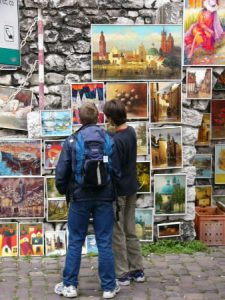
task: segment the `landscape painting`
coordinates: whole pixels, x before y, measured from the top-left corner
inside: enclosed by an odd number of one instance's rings
[[[22,256],[44,256],[44,248],[43,227],[43,223],[19,223],[19,255]]]
[[[210,145],[211,133],[211,125],[210,118],[211,114],[209,113],[204,113],[202,119],[202,121],[201,125],[198,130],[198,136],[195,145],[198,146],[208,146]]]
[[[9,219],[30,218],[28,219],[37,218],[44,218],[44,177],[2,177],[0,180],[0,218]]]
[[[135,229],[137,237],[142,243],[142,241],[145,242],[149,241],[152,242],[153,240],[153,227],[154,221],[153,212],[153,208],[136,208],[135,211]]]
[[[187,68],[186,73],[186,82],[187,98],[190,99],[194,99],[198,100],[203,99],[211,99],[212,97],[212,69],[210,68]]]
[[[186,195],[187,191],[186,174],[154,174],[154,201],[155,215],[182,215],[186,214],[186,207],[187,199]]]
[[[33,94],[31,90],[23,89],[20,90],[15,88],[5,87],[1,86],[0,89],[0,128],[6,128],[27,131],[27,115],[31,110],[32,102],[32,98]]]
[[[66,222],[68,217],[68,208],[67,203],[65,199],[60,200],[56,199],[56,200],[53,199],[49,200],[48,198],[47,203],[47,221],[50,222]]]
[[[130,82],[128,83],[125,82],[121,83],[107,83],[106,88],[106,99],[107,101],[114,100],[119,100],[124,103],[125,107],[126,107],[127,117],[128,120],[135,119],[147,119],[148,117],[148,87],[147,83],[134,83]]]
[[[215,184],[225,184],[225,144],[216,144],[215,147],[215,171],[214,180]]]
[[[64,140],[44,140],[44,168],[47,169],[55,169],[57,165],[60,154],[63,146]]]
[[[202,185],[200,186],[195,186],[195,190],[196,194],[195,202],[196,206],[203,207],[211,206],[212,192],[212,186],[210,185]]]
[[[200,0],[196,1],[190,0],[184,0],[184,65],[200,66],[216,66],[225,65],[225,33],[224,35],[225,27],[225,5],[224,1],[218,0]]]
[[[179,222],[175,222],[171,223],[165,223],[157,224],[157,232],[158,238],[165,238],[176,237],[181,235],[181,223]]]
[[[138,161],[136,164],[137,175],[138,185],[138,189],[137,193],[149,193],[151,192],[151,188],[150,171],[150,161]]]
[[[86,252],[87,254],[98,255],[98,249],[96,241],[95,235],[87,235],[85,240],[85,244]]]
[[[182,33],[182,25],[92,25],[91,35],[92,51],[92,80],[113,81],[117,81],[122,80],[126,81],[133,80],[169,80],[167,79],[177,80],[181,79],[181,65]]]
[[[193,162],[193,166],[197,167],[196,168],[196,174],[195,178],[198,179],[207,179],[212,178],[212,155],[210,154],[196,154],[194,157]]]
[[[104,103],[104,83],[96,82],[97,83],[90,82],[84,83],[77,83],[71,84],[72,105],[73,117],[73,125],[78,124],[80,124],[79,112],[79,108],[85,103],[94,103],[98,109],[99,113],[98,118],[98,123],[104,123],[104,115],[103,111]]]
[[[211,138],[216,140],[217,139],[225,139],[225,100],[212,100],[211,103],[211,115],[212,121],[211,119],[212,125],[212,136]]]
[[[55,180],[55,176],[45,176],[46,190],[46,195],[47,199],[57,199],[62,200],[60,199],[65,199],[65,195],[60,194],[57,189],[56,187]]]
[[[45,255],[48,256],[52,256],[56,255],[58,256],[62,256],[66,254],[66,231],[64,230],[59,230],[57,231],[45,231]]]
[[[151,114],[151,123],[181,123],[181,82],[150,82],[150,92]]]
[[[5,257],[18,256],[18,223],[16,222],[11,222],[9,223],[0,223],[0,257]]]
[[[147,126],[147,122],[143,122],[139,121],[141,122],[130,122],[126,124],[134,128],[136,134],[137,142],[137,155],[140,156],[144,156],[148,155],[148,141]]]

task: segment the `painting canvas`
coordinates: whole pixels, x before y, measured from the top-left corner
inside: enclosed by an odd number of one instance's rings
[[[130,82],[128,83],[124,82],[122,83],[107,83],[106,88],[106,99],[107,101],[114,100],[119,100],[125,104],[127,115],[127,119],[144,119],[148,118],[148,88],[147,83],[135,83]]]
[[[92,80],[114,81],[125,80],[169,80],[167,79],[177,80],[181,79],[181,59],[182,37],[182,25],[114,25],[92,25],[91,41],[92,43]]]
[[[58,191],[56,187],[55,180],[55,176],[45,176],[46,190],[46,195],[47,199],[51,199],[55,200],[58,199],[60,200],[65,199],[65,195],[60,194]]]
[[[95,235],[87,235],[85,241],[85,247],[88,255],[89,254],[93,254],[97,255],[98,253],[98,249],[96,241]]]
[[[29,175],[27,176],[36,175],[41,175],[41,155],[42,153],[41,140],[37,140],[21,139],[12,140],[6,139],[8,140],[0,140],[0,176],[22,176]]]
[[[47,169],[55,169],[57,165],[60,154],[63,146],[64,140],[45,140],[44,143],[44,168]]]
[[[225,45],[225,4],[223,0],[184,0],[184,65],[200,66],[217,66],[225,64],[225,57],[224,53]]]
[[[157,232],[158,238],[165,238],[176,237],[181,235],[181,223],[179,222],[175,222],[171,223],[165,223],[157,224]]]
[[[147,127],[147,123],[145,122],[141,122],[142,121],[138,122],[130,122],[126,124],[134,128],[136,134],[137,142],[137,155],[139,156],[143,156],[148,155],[148,140]]]
[[[19,130],[23,130],[27,131],[27,115],[30,111],[31,113],[32,97],[33,94],[31,90],[21,89],[19,92],[18,89],[0,86],[0,127],[3,128],[15,129]]]
[[[213,68],[213,90],[216,91],[225,91],[225,68]]]
[[[216,144],[215,147],[215,174],[214,176],[215,184],[225,184],[225,144]]]
[[[19,255],[22,256],[43,256],[44,254],[44,248],[43,227],[43,223],[19,223]]]
[[[135,228],[136,234],[139,240],[142,241],[153,241],[153,225],[154,221],[153,216],[153,209],[151,208],[136,208],[135,211]]]
[[[212,100],[211,103],[211,112],[212,134],[212,139],[225,139],[225,100]]]
[[[44,218],[44,177],[2,177],[0,180],[0,218],[13,218],[17,219],[22,218]]]
[[[62,256],[66,254],[66,231],[60,230],[56,231],[45,231],[45,252],[46,256],[48,256],[57,255]]]
[[[104,84],[99,82],[97,83],[86,82],[84,83],[75,83],[71,85],[72,104],[73,118],[73,124],[80,124],[79,112],[79,108],[85,103],[94,103],[98,109],[99,113],[98,118],[98,123],[104,123],[104,115],[103,111],[104,103]]]
[[[60,200],[56,199],[57,200],[52,199],[48,199],[47,202],[47,221],[50,222],[66,222],[68,217],[68,210],[67,203],[65,199]]]
[[[45,110],[46,111],[40,111],[41,125],[41,134],[43,137],[52,136],[50,137],[57,136],[68,136],[72,134],[72,123],[71,110],[53,110],[49,111]]]
[[[162,169],[181,168],[183,163],[182,160],[182,140],[181,127],[167,127],[165,128],[157,128],[151,129],[151,157],[152,169]]]
[[[154,174],[154,201],[155,215],[182,215],[186,214],[186,200],[187,202],[186,194],[187,190],[186,175],[182,174]]]
[[[195,186],[196,197],[195,202],[196,206],[204,207],[209,206],[211,206],[212,190],[212,186],[208,185],[202,185],[200,186]]]
[[[150,92],[151,114],[151,123],[181,123],[181,82],[150,82]]]
[[[202,118],[202,122],[201,125],[198,130],[198,135],[197,140],[195,144],[197,146],[208,146],[210,145],[211,131],[211,125],[210,118],[211,114],[209,113],[204,113]]]
[[[196,174],[195,178],[198,179],[208,179],[212,177],[212,155],[208,154],[196,154],[194,157],[193,162],[193,166],[197,167],[196,168]]]
[[[138,185],[138,193],[149,193],[151,192],[151,188],[150,186],[151,182],[150,177],[150,162],[148,161],[138,161],[136,164],[137,175]]]
[[[211,99],[212,97],[212,69],[210,68],[187,68],[186,73],[186,82],[187,98],[190,99],[194,99],[198,100],[203,99]]]
[[[0,257],[5,257],[18,256],[18,223],[14,222],[9,222],[11,223],[0,223]]]

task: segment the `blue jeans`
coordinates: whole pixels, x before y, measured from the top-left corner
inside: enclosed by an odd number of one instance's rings
[[[84,242],[87,233],[90,215],[92,214],[93,219],[93,223],[99,255],[99,264],[98,268],[101,285],[102,290],[107,291],[113,290],[116,285],[115,281],[116,277],[115,274],[114,259],[112,249],[112,236],[114,220],[114,215],[112,202],[102,201],[82,201],[78,202],[70,202],[68,221],[69,237],[69,241],[64,270],[63,273],[63,280],[65,287],[70,285],[77,286],[78,284],[78,276],[80,267],[82,246]]]

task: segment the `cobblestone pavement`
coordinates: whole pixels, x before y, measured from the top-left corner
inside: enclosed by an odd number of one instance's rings
[[[117,295],[116,300],[179,300],[183,299],[188,300],[225,300],[225,247],[219,247],[215,248],[211,248],[209,253],[197,253],[193,255],[178,255],[172,254],[159,256],[152,253],[145,261],[145,265],[146,283],[132,283],[130,286],[121,288],[121,292]],[[46,257],[42,258],[37,257],[33,258],[4,258],[0,259],[0,300],[56,300],[64,298],[54,294],[53,289],[55,284],[61,281],[61,275],[64,264],[64,257]],[[99,287],[97,272],[97,258],[83,257],[80,274],[79,297],[76,299],[83,300],[100,300],[102,293]]]

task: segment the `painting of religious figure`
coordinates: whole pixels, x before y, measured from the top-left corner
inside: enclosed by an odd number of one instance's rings
[[[66,231],[64,230],[59,230],[55,231],[45,231],[45,252],[46,256],[51,256],[55,255],[62,256],[66,254]]]
[[[43,223],[19,223],[19,255],[22,256],[44,256],[44,246],[43,227]]]
[[[139,240],[142,241],[146,242],[147,241],[153,241],[153,229],[154,219],[153,212],[153,208],[136,208],[135,211],[135,228],[136,234]]]
[[[212,100],[211,103],[211,118],[212,130],[212,134],[211,138],[217,140],[221,139],[225,139],[225,100]]]
[[[0,257],[5,257],[18,256],[18,223],[16,222],[11,222],[9,223],[0,223]]]
[[[201,99],[211,99],[212,97],[212,68],[187,68],[186,71],[186,82],[187,98],[190,99],[200,100]]]
[[[211,66],[219,66],[225,64],[225,4],[224,0],[185,0],[184,3],[185,7],[184,8],[184,65],[199,66],[199,65],[204,66],[210,65]]]
[[[158,238],[165,238],[176,237],[181,235],[181,222],[172,222],[170,223],[165,223],[157,224],[157,232]]]
[[[92,80],[97,81],[109,81],[154,80],[181,80],[181,74],[182,25],[179,25],[103,25],[98,25],[92,24],[91,33],[92,52],[91,56],[92,64]]]
[[[211,114],[209,113],[204,113],[202,118],[202,122],[198,130],[198,136],[195,145],[198,146],[208,146],[210,145],[211,131],[211,125],[210,118]]]
[[[63,146],[64,140],[44,140],[44,168],[47,169],[55,169],[57,165],[60,154]]]
[[[202,207],[211,206],[212,192],[212,186],[210,185],[203,185],[199,186],[195,186],[195,190],[196,194],[195,199],[195,205],[198,206]]]
[[[225,144],[216,144],[215,147],[215,174],[214,176],[215,184],[225,184]]]

